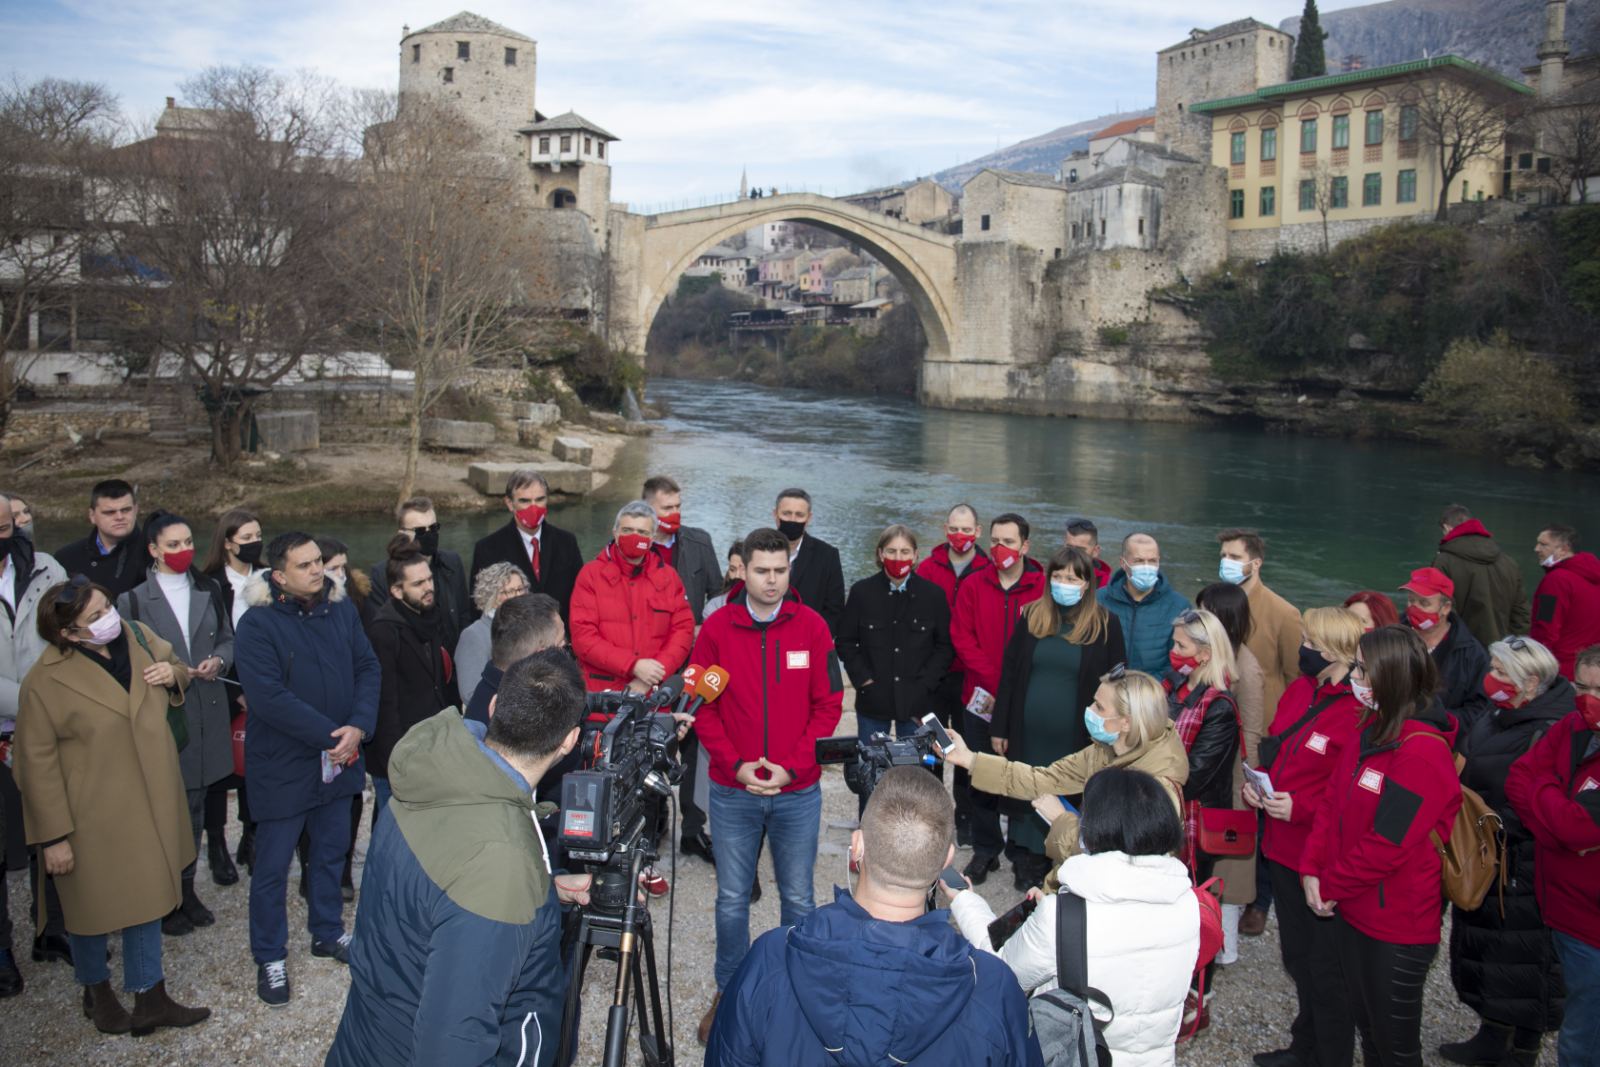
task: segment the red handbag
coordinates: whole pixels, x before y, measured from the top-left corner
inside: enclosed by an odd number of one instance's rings
[[[1249,809],[1239,810],[1200,807],[1197,802],[1190,802],[1197,808],[1196,839],[1200,853],[1217,857],[1247,857],[1255,853],[1258,824],[1256,811]]]
[[[232,745],[234,773],[242,778],[245,773],[245,756],[246,716],[242,711],[233,716],[231,724],[232,732]]]

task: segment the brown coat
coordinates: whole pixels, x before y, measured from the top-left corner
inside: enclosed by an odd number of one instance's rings
[[[1157,737],[1119,756],[1109,745],[1094,743],[1045,767],[1036,767],[987,754],[976,755],[970,772],[973,789],[1027,801],[1046,795],[1069,795],[1081,793],[1087,780],[1100,770],[1113,766],[1133,768],[1151,774],[1166,788],[1181,818],[1182,810],[1182,788],[1188,777],[1188,757],[1174,727],[1170,725]],[[1045,841],[1046,853],[1058,865],[1078,851],[1078,818],[1069,812],[1053,821]]]
[[[1299,651],[1303,637],[1303,622],[1300,612],[1290,603],[1270,589],[1258,578],[1247,590],[1252,623],[1252,633],[1246,645],[1258,662],[1264,677],[1263,707],[1273,712],[1288,685],[1299,675]]]
[[[1236,703],[1244,743],[1243,760],[1235,763],[1233,779],[1233,808],[1243,810],[1246,806],[1242,798],[1244,761],[1255,767],[1259,765],[1258,744],[1270,723],[1264,699],[1264,674],[1247,644],[1236,651],[1238,675],[1231,687]],[[1213,873],[1223,879],[1224,888],[1223,903],[1247,905],[1254,901],[1256,894],[1256,854],[1245,857],[1218,859]]]
[[[163,917],[181,902],[181,871],[196,857],[177,749],[167,722],[166,708],[179,700],[189,674],[168,643],[143,627],[154,655],[172,664],[179,694],[146,685],[141,674],[153,662],[124,623],[131,663],[131,690],[125,693],[108,671],[87,659],[93,652],[47,648],[23,681],[15,737],[14,772],[23,801],[26,836],[30,846],[64,840],[72,846],[75,864],[72,873],[55,878],[68,931],[82,936],[107,933]]]

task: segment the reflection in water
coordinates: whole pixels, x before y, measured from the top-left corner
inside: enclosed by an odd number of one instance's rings
[[[769,522],[776,491],[791,484],[806,487],[816,500],[814,530],[841,549],[848,581],[868,572],[876,536],[889,522],[908,521],[929,548],[951,503],[968,500],[986,520],[1003,511],[1018,511],[1034,526],[1033,555],[1041,559],[1060,543],[1067,518],[1083,514],[1099,524],[1108,559],[1114,562],[1120,537],[1139,527],[1161,540],[1168,575],[1188,595],[1216,574],[1216,531],[1228,525],[1256,526],[1270,540],[1266,581],[1301,606],[1334,602],[1358,587],[1397,588],[1410,568],[1431,561],[1440,507],[1453,501],[1470,505],[1523,566],[1530,591],[1539,574],[1530,549],[1540,524],[1562,521],[1600,535],[1600,498],[1593,476],[1521,471],[1488,460],[1405,443],[1372,443],[1264,434],[1256,430],[964,413],[924,409],[907,402],[831,396],[729,383],[659,380],[649,392],[672,410],[653,436],[631,442],[620,455],[603,490],[578,504],[557,508],[552,521],[575,531],[586,554],[599,550],[617,510],[651,473],[670,473],[685,486],[685,522],[708,529],[720,553],[731,539]],[[375,560],[393,524],[384,520],[329,528],[350,542],[358,560]],[[444,543],[466,555],[474,539],[505,521],[504,513],[445,520]]]

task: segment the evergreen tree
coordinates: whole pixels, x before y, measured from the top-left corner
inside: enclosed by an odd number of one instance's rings
[[[1321,28],[1316,0],[1307,0],[1300,23],[1291,73],[1291,81],[1322,76],[1327,73],[1324,42],[1329,34]]]

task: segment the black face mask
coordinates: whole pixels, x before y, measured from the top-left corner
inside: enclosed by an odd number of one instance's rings
[[[424,556],[431,558],[436,556],[439,545],[440,531],[436,529],[424,529],[415,533],[415,539],[419,549]]]
[[[256,542],[239,545],[234,553],[240,561],[248,566],[254,567],[259,564],[263,549],[263,541]]]
[[[798,541],[803,537],[807,523],[793,520],[780,520],[776,529],[790,542]]]
[[[1333,663],[1321,652],[1308,646],[1302,645],[1299,650],[1299,669],[1303,675],[1315,677]]]

